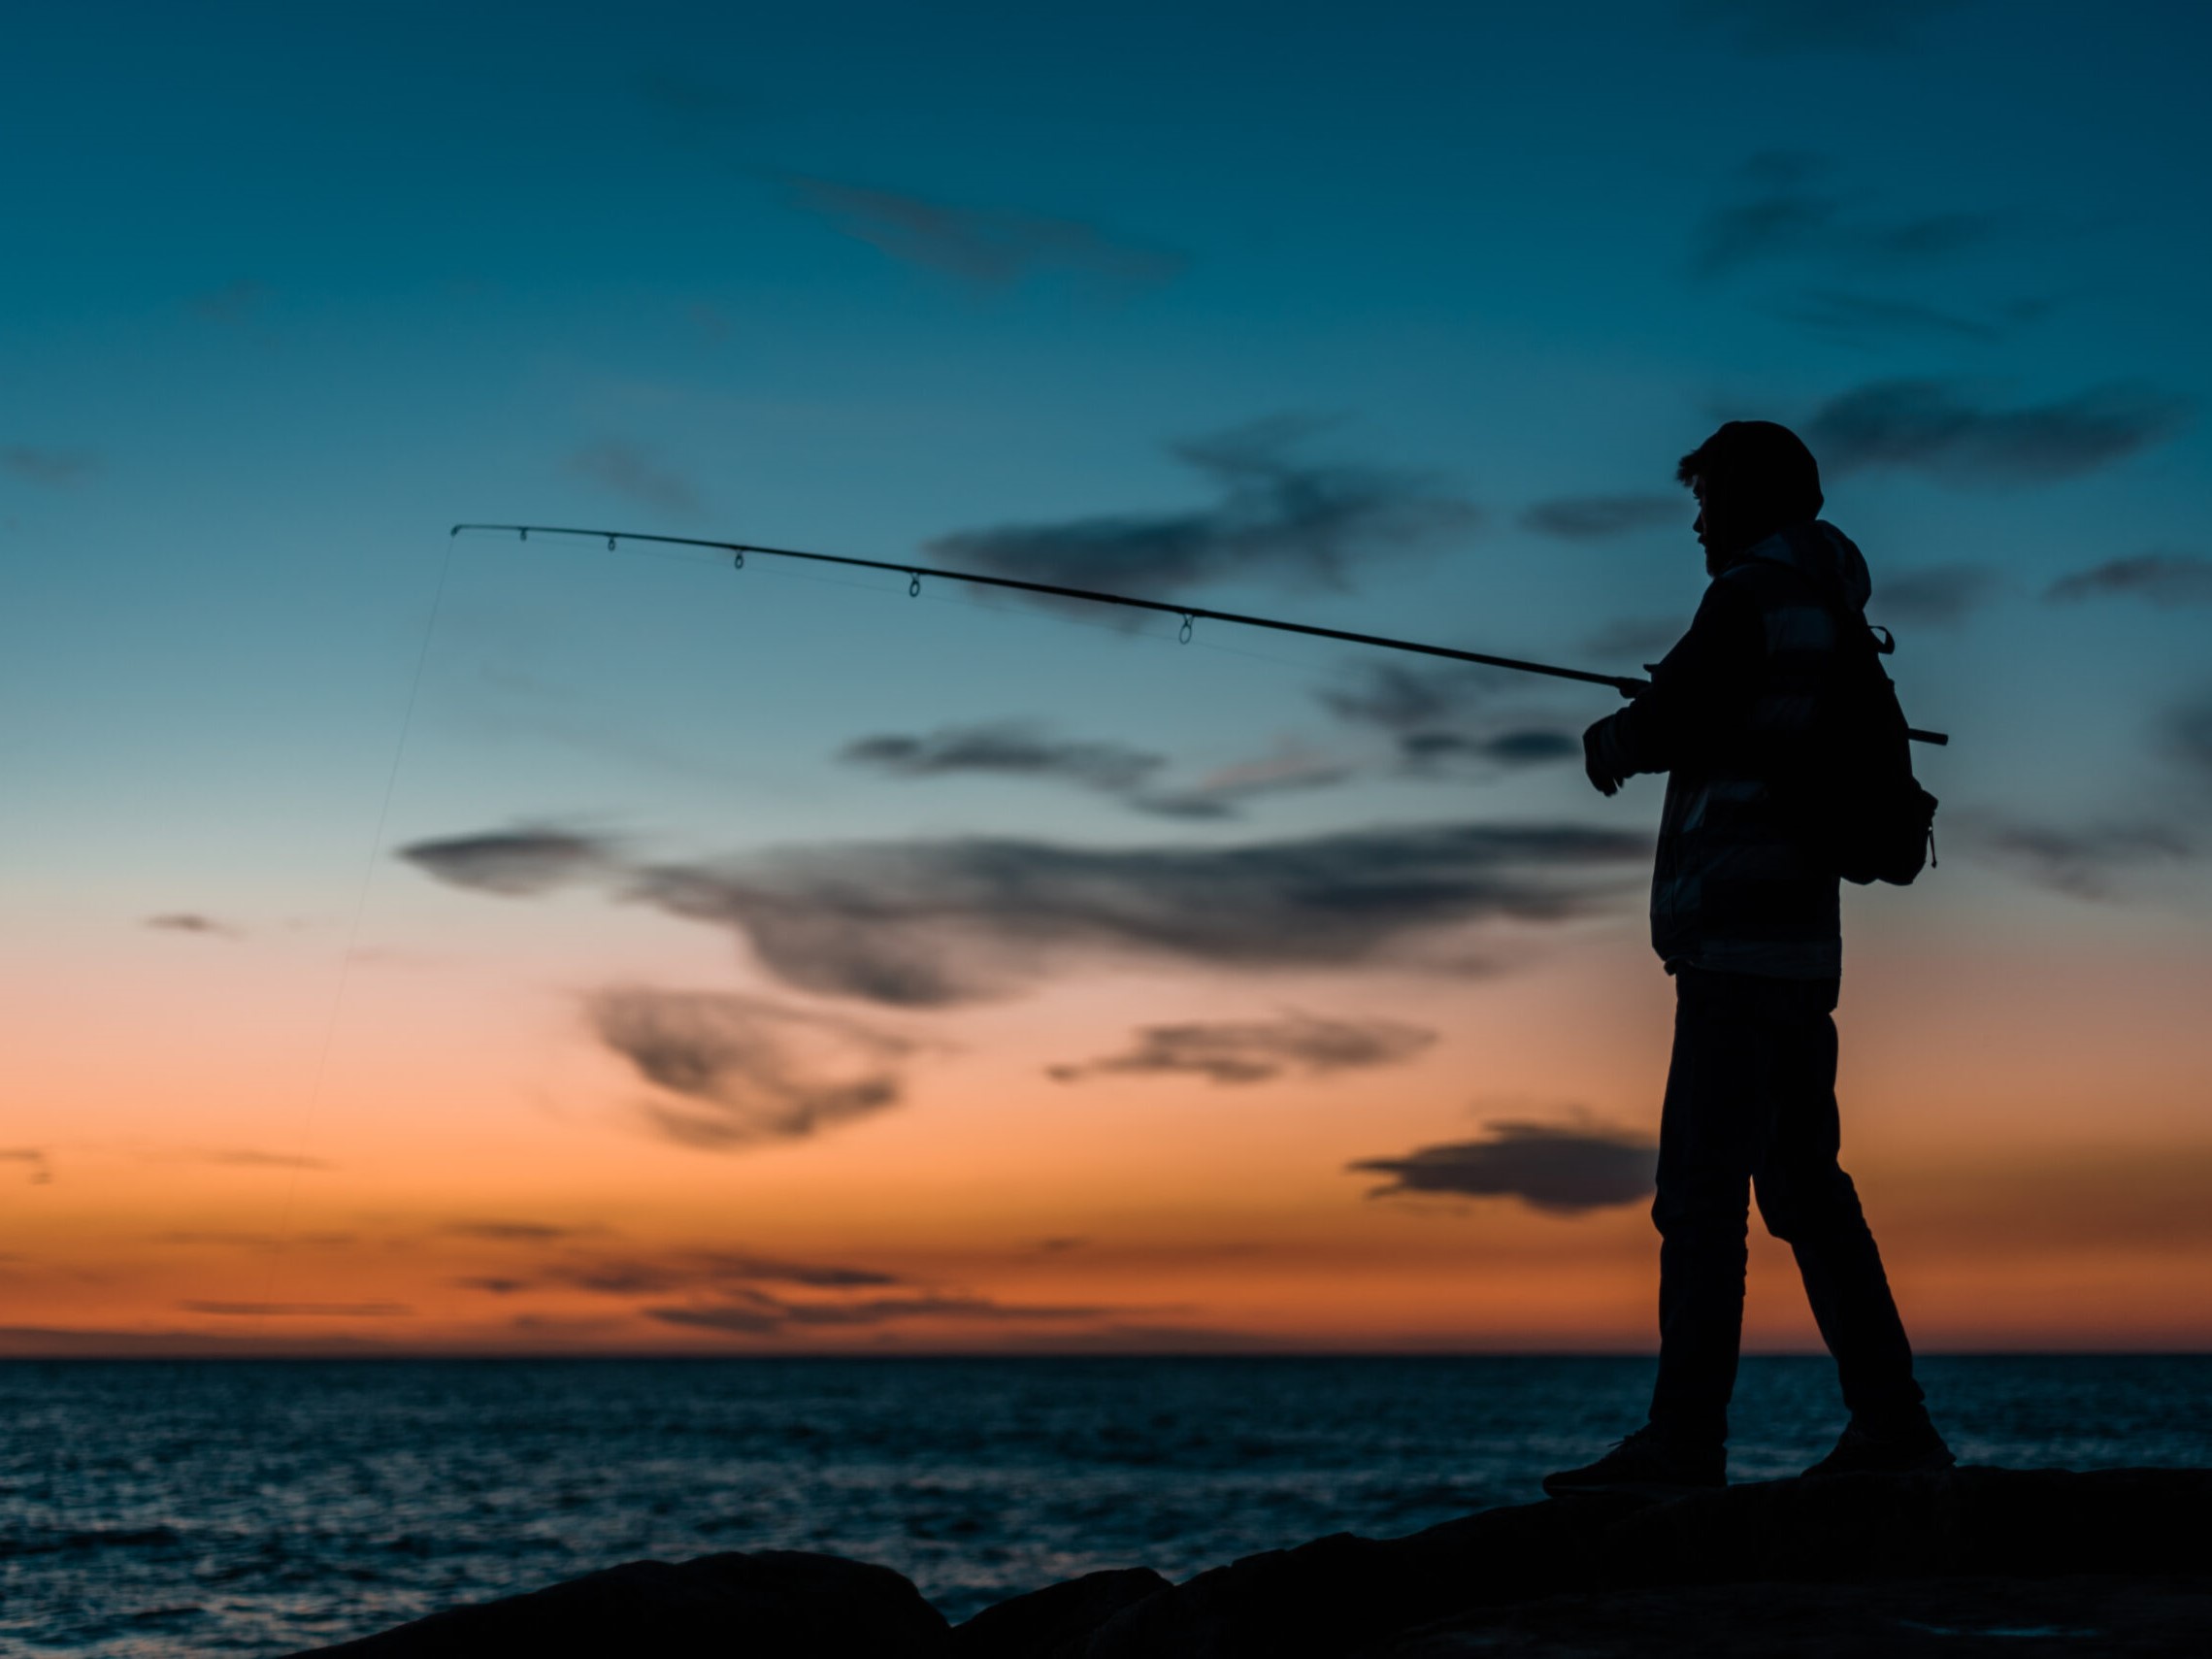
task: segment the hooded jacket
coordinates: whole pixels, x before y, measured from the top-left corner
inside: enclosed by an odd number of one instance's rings
[[[1838,877],[1817,859],[1781,810],[1773,784],[1786,769],[1821,763],[1806,751],[1818,698],[1835,664],[1840,629],[1861,617],[1872,586],[1859,547],[1826,520],[1808,520],[1785,528],[1749,548],[1710,582],[1688,633],[1652,671],[1651,688],[1589,733],[1596,759],[1615,775],[1668,773],[1652,889],[1651,926],[1654,948],[1668,965],[1799,979],[1838,978],[1841,964]]]

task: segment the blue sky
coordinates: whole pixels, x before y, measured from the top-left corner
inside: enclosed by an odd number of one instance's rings
[[[1238,566],[1206,599],[1572,660],[1659,640],[1701,580],[1667,497],[1669,461],[1724,415],[1792,419],[1820,441],[1876,403],[1863,466],[1830,453],[1832,514],[1865,543],[1907,647],[1898,668],[1917,718],[1958,729],[1946,800],[2081,832],[2069,790],[2138,825],[2172,813],[2171,723],[2199,686],[2206,336],[2190,279],[2205,255],[2197,8],[1666,3],[1562,8],[937,7],[541,9],[527,27],[485,9],[35,8],[0,73],[15,124],[0,295],[13,750],[89,840],[145,795],[180,834],[275,772],[320,839],[358,817],[414,653],[448,521],[481,517],[600,522],[902,557],[958,531],[1205,510],[1217,488],[1172,447],[1277,422],[1285,467],[1358,467],[1481,521],[1406,547],[1354,547],[1331,585],[1296,557]],[[1085,737],[1139,737],[1198,766],[1359,741],[1312,703],[1342,659],[1226,639],[1286,664],[1194,695],[1155,649],[1092,643],[1070,661],[1061,626],[1011,621],[928,643],[915,616],[844,597],[761,627],[794,650],[751,673],[749,744],[798,769],[898,710],[943,723],[1028,714]],[[428,678],[427,720],[555,719],[467,681],[468,642],[531,662],[613,724],[710,755],[724,727],[641,691],[632,652],[704,662],[742,606],[725,583],[672,615],[662,579],[576,550],[534,556],[465,547]],[[1634,496],[1621,534],[1568,540],[1527,527],[1534,505]],[[2116,581],[2076,604],[2039,597],[2065,575],[2149,554],[2185,562],[2166,589]],[[590,811],[551,759],[511,812]],[[1531,689],[1543,716],[1573,725],[1601,709]]]

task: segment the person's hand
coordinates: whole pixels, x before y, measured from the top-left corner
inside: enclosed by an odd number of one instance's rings
[[[1583,735],[1583,743],[1586,774],[1593,786],[1602,795],[1609,797],[1617,793],[1623,780],[1614,773],[1604,756],[1605,747],[1601,737],[1601,729],[1605,723],[1601,720],[1589,726]]]

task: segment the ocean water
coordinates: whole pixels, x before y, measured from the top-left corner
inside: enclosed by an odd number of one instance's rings
[[[1542,1472],[1592,1455],[1637,1421],[1652,1371],[1645,1358],[1477,1358],[0,1363],[0,1651],[134,1656],[202,1653],[276,1655],[366,1633],[454,1604],[533,1588],[625,1560],[769,1547],[827,1550],[895,1566],[956,1621],[1004,1597],[1098,1568],[1148,1564],[1172,1576],[1338,1530],[1397,1536],[1485,1507],[1535,1501]],[[2212,1465],[2212,1356],[1928,1357],[1920,1367],[1940,1422],[1964,1461],[2022,1466]],[[1841,1419],[1825,1359],[1748,1359],[1734,1414],[1733,1479],[1788,1475],[1826,1450]]]

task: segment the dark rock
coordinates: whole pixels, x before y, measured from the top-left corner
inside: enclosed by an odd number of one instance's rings
[[[2191,1647],[2114,1647],[2112,1651],[2212,1653],[2212,1633],[2200,1620],[2212,1583],[2212,1470],[2138,1470],[2090,1473],[1967,1469],[1931,1476],[1870,1476],[1740,1485],[1658,1504],[1575,1499],[1481,1512],[1401,1540],[1373,1541],[1342,1536],[1216,1568],[1110,1618],[1080,1651],[1082,1659],[1339,1659],[1356,1653],[1427,1654],[1432,1648],[1394,1645],[1412,1631],[1441,1623],[1499,1651],[1502,1632],[1533,1628],[1531,1604],[1550,1599],[1589,1619],[1609,1608],[1785,1606],[1818,1631],[1835,1628],[1818,1610],[1857,1605],[1867,1582],[1981,1576],[2018,1583],[2089,1574],[2135,1583],[2173,1580],[2174,1607],[2197,1607]],[[1521,1645],[1527,1653],[1586,1651],[1565,1638]],[[1892,1650],[1878,1644],[1802,1648],[1805,1653]],[[1795,1647],[1725,1649],[1710,1641],[1702,1651],[1800,1651]],[[1853,1592],[1814,1591],[1819,1584],[1855,1586]],[[1434,1652],[1475,1651],[1466,1642]],[[1592,1654],[1632,1651],[1597,1644]]]
[[[1101,1571],[997,1604],[955,1628],[950,1651],[955,1659],[1053,1659],[1062,1652],[1080,1653],[1090,1634],[1113,1615],[1172,1587],[1165,1577],[1148,1568]]]
[[[850,1654],[878,1659],[944,1659],[950,1636],[944,1621],[907,1578],[887,1568],[807,1552],[718,1553],[679,1564],[646,1561],[629,1563],[538,1591],[440,1613],[362,1639],[314,1651],[324,1659],[599,1659],[634,1655],[644,1659],[818,1659]]]
[[[1587,1659],[1841,1659],[1851,1656],[2087,1654],[2199,1659],[2212,1654],[2212,1470],[2024,1471],[1963,1469],[1938,1475],[1856,1477],[1740,1485],[1660,1503],[1586,1498],[1483,1511],[1403,1539],[1339,1536],[1246,1558],[1172,1586],[1146,1569],[1096,1574],[999,1604],[953,1632],[897,1573],[828,1556],[790,1553],[720,1554],[682,1564],[634,1563],[544,1591],[446,1613],[320,1652],[361,1659],[593,1655],[773,1659],[787,1655],[935,1659],[1438,1659],[1471,1654]]]

